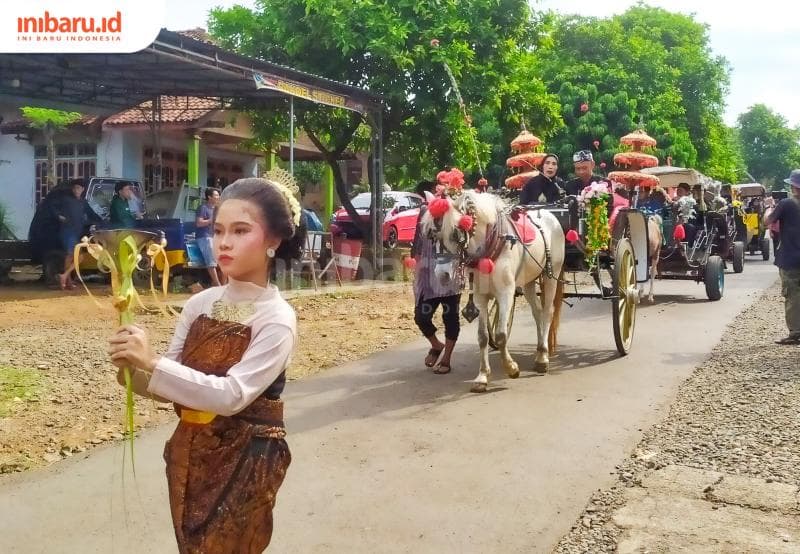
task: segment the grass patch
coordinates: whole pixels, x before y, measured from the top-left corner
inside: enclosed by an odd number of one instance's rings
[[[38,401],[38,395],[41,391],[42,387],[42,379],[40,374],[37,370],[16,368],[5,366],[0,366],[0,417],[7,417],[15,405],[36,398]]]

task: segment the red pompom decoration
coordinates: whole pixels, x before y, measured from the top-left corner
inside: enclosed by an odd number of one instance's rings
[[[593,146],[594,144],[595,149],[598,149],[600,145],[600,142],[598,140],[594,140],[596,141],[593,141]]]
[[[673,237],[676,241],[681,242],[686,239],[686,234],[684,226],[681,224],[679,224],[674,228]]]
[[[579,241],[580,239],[579,235],[574,229],[570,229],[566,234],[566,240],[571,243],[575,243]]]
[[[428,209],[429,212],[433,218],[438,219],[444,216],[450,208],[450,203],[448,199],[444,198],[438,198],[430,202]]]
[[[457,189],[462,189],[465,182],[464,175],[458,168],[452,168],[449,173],[447,179],[448,184],[450,188]]]
[[[458,228],[464,231],[468,232],[472,231],[474,224],[473,218],[468,215],[462,215],[458,223]]]
[[[403,261],[404,266],[408,269],[412,270],[416,268],[417,262],[416,258],[410,257],[406,257]]]
[[[478,269],[480,273],[485,274],[491,274],[494,269],[494,262],[489,258],[481,258],[478,263]]]
[[[442,170],[437,174],[436,179],[438,183],[443,184],[447,184],[449,180],[449,172]]]
[[[587,103],[583,103],[582,105],[581,103],[580,109],[582,113],[586,113],[589,109],[589,105]]]

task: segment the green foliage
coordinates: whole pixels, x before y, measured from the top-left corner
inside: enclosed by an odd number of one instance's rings
[[[800,166],[800,129],[792,129],[784,117],[762,104],[756,104],[738,117],[738,131],[743,150],[744,158],[749,172],[758,181],[768,185],[777,185],[776,188],[783,188],[782,180],[786,178],[791,170]]]
[[[641,120],[646,131],[658,141],[657,155],[663,164],[670,156],[674,165],[702,168],[713,177],[730,180],[736,175],[738,155],[722,122],[725,95],[727,91],[729,68],[724,58],[712,56],[709,45],[707,28],[689,16],[638,4],[620,15],[605,19],[578,17],[552,17],[544,22],[547,26],[543,34],[548,39],[540,41],[538,63],[550,91],[558,95],[565,126],[544,146],[561,156],[563,173],[571,170],[571,153],[580,149],[595,150],[597,161],[612,167],[613,155],[620,150],[619,138],[636,128]],[[585,112],[580,109],[584,102],[590,108]]]
[[[26,107],[21,108],[22,113],[24,118],[30,122],[31,126],[38,129],[43,129],[50,128],[56,130],[60,130],[81,119],[82,115],[76,112],[68,112],[46,108],[34,107]]]
[[[743,156],[735,133],[721,121],[731,72],[727,61],[711,52],[707,27],[689,16],[639,4],[620,15],[600,19],[532,12],[526,0],[423,1],[404,0],[261,0],[254,11],[239,6],[211,11],[210,30],[223,46],[370,90],[385,97],[384,134],[386,178],[397,189],[411,188],[421,178],[430,178],[445,165],[457,165],[467,172],[468,183],[477,180],[477,156],[490,182],[499,183],[505,175],[509,144],[523,121],[531,131],[545,139],[545,148],[560,155],[562,174],[571,171],[571,153],[587,147],[611,169],[614,154],[619,151],[619,138],[642,124],[658,142],[657,154],[662,163],[694,167],[708,175],[730,183],[742,180]],[[369,133],[364,119],[353,113],[321,107],[299,100],[294,103],[298,124],[324,153],[331,168],[344,149],[355,151],[368,149]],[[289,105],[277,104],[274,109],[251,112],[261,143],[267,146],[287,138]],[[452,69],[473,122],[472,129],[465,122],[444,67],[445,61]]]
[[[532,127],[547,134],[560,125],[558,108],[535,69],[532,30],[536,25],[526,0],[497,0],[422,2],[411,0],[263,0],[255,12],[240,7],[212,11],[210,30],[224,46],[370,90],[385,97],[384,133],[386,178],[398,187],[406,187],[422,178],[430,178],[445,165],[455,165],[473,173],[477,168],[470,131],[477,140],[478,158],[493,176],[504,164],[508,145],[523,118]],[[327,150],[334,153],[347,147],[354,150],[367,145],[359,136],[364,120],[354,121],[351,113],[295,102],[299,124]],[[442,62],[448,62],[454,73],[475,126],[472,131],[466,126]],[[264,127],[264,136],[274,140],[278,126]],[[441,41],[438,48],[431,45],[432,38]]]
[[[294,177],[300,189],[302,195],[305,193],[307,187],[315,185],[321,182],[324,176],[326,167],[323,162],[309,161],[294,161]],[[289,161],[278,160],[278,166],[289,172]]]

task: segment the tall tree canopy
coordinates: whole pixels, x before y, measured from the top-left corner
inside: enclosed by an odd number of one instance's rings
[[[68,112],[47,108],[26,106],[21,108],[22,115],[30,124],[33,128],[41,130],[45,136],[47,149],[47,175],[48,187],[56,187],[55,151],[55,136],[57,132],[62,130],[81,119],[82,115],[76,112]]]
[[[447,163],[475,172],[476,166],[473,143],[442,62],[446,61],[453,70],[472,118],[478,153],[483,166],[492,168],[489,176],[499,180],[508,141],[517,133],[521,121],[545,133],[560,125],[558,105],[535,70],[533,49],[533,16],[526,0],[490,0],[421,2],[417,0],[262,0],[255,12],[241,7],[212,11],[210,30],[223,44],[246,53],[380,93],[386,100],[384,127],[386,177],[395,184],[408,184],[422,177],[431,177]],[[298,109],[298,122],[322,151],[333,169],[340,198],[344,200],[342,180],[334,159],[363,136],[363,120],[355,114],[302,104]],[[281,125],[262,125],[263,138],[270,140],[279,136]],[[274,123],[270,115],[263,118]]]
[[[663,162],[670,156],[674,164],[695,167],[719,179],[735,181],[742,164],[731,132],[721,120],[729,79],[729,67],[725,59],[711,53],[706,25],[697,22],[690,16],[640,5],[612,18],[554,17],[548,20],[546,33],[542,34],[538,50],[540,72],[550,91],[558,95],[565,124],[551,142],[550,148],[563,156],[581,148],[595,149],[600,160],[611,166],[613,155],[618,151],[619,137],[631,131],[642,120],[647,131],[659,142],[658,154]]]
[[[756,104],[738,118],[739,139],[742,145],[745,160],[749,173],[758,181],[775,186],[775,188],[783,188],[783,181],[792,169],[800,167],[800,129],[791,128],[784,117],[762,104]]]

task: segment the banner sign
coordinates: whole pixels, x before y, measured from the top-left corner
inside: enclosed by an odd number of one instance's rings
[[[289,95],[308,100],[318,103],[363,113],[365,111],[364,106],[340,95],[295,82],[272,76],[267,76],[260,73],[254,73],[253,78],[257,89],[266,89],[279,91]]]

